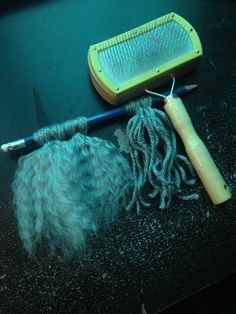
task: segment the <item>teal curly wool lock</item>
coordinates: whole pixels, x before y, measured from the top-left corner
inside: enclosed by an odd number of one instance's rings
[[[86,238],[90,232],[96,233],[99,227],[113,222],[121,210],[125,208],[129,202],[132,185],[132,173],[128,162],[113,144],[107,141],[77,133],[68,141],[51,140],[42,147],[28,155],[20,158],[13,185],[14,200],[19,229],[19,233],[25,248],[30,255],[35,255],[37,247],[44,247],[51,256],[59,250],[62,255],[66,257],[72,256],[86,247]],[[46,128],[37,135],[43,143],[46,135]]]

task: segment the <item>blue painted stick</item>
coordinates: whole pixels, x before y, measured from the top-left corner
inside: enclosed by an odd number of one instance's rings
[[[124,105],[108,111],[107,111],[97,115],[91,116],[93,117],[88,118],[88,126],[94,126],[99,124],[121,116],[127,115],[128,113],[125,105]],[[35,143],[33,135],[32,136],[28,136],[22,139],[21,139],[1,145],[0,150],[3,152],[8,152],[23,148],[31,145]],[[193,84],[194,85],[190,85],[178,87],[174,89],[173,93],[174,93],[180,96],[186,94],[197,87],[197,85]],[[152,97],[152,104],[155,105],[162,102],[164,100],[160,97]],[[167,92],[162,93],[162,95],[167,96],[169,95],[169,91],[165,91]]]

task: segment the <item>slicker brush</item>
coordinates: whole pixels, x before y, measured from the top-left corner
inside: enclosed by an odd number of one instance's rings
[[[177,14],[172,12],[117,36],[91,46],[88,52],[88,62],[91,79],[98,93],[106,100],[113,105],[117,105],[128,101],[143,94],[145,88],[152,89],[168,81],[171,73],[175,73],[176,76],[181,75],[195,68],[202,55],[202,46],[198,34],[190,23],[185,19]]]

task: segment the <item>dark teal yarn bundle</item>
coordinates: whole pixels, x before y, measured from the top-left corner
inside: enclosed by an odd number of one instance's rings
[[[162,208],[168,208],[174,195],[184,200],[193,200],[198,198],[198,194],[185,195],[184,192],[183,182],[187,185],[193,185],[195,182],[195,178],[188,178],[186,170],[194,177],[194,171],[191,164],[188,159],[184,156],[177,154],[176,139],[175,133],[171,123],[166,114],[162,111],[151,107],[152,102],[151,97],[149,97],[140,98],[138,106],[130,107],[132,114],[136,113],[129,121],[127,127],[127,137],[129,144],[130,157],[132,161],[133,175],[135,184],[134,185],[133,196],[129,206],[133,207],[135,203],[138,213],[144,205],[144,207],[150,207],[149,201],[155,198],[158,204],[157,207]],[[151,186],[151,192],[146,196],[147,185]]]
[[[187,158],[177,154],[175,134],[168,118],[162,111],[151,108],[151,97],[145,97],[130,103],[126,106],[127,111],[134,115],[129,121],[127,127],[127,134],[129,145],[129,159],[122,155],[114,144],[108,141],[85,135],[88,127],[87,119],[83,117],[50,127],[44,128],[34,133],[34,139],[42,147],[28,155],[20,158],[13,184],[14,200],[20,236],[26,250],[31,256],[35,256],[38,247],[44,248],[50,256],[57,252],[66,257],[70,257],[85,248],[87,244],[86,239],[89,234],[98,232],[99,228],[114,222],[121,210],[135,208],[139,213],[142,207],[148,207],[151,199],[156,199],[156,208],[163,208],[168,207],[174,195],[187,200],[196,198],[196,194],[188,196],[184,195],[183,183],[193,185],[195,180],[187,177],[185,169],[192,171],[191,165]],[[147,195],[145,187],[151,187],[151,191]]]

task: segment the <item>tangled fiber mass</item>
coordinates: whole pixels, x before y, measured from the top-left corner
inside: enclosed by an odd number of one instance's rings
[[[33,256],[38,246],[46,245],[47,252],[52,255],[59,249],[64,256],[70,256],[85,247],[86,239],[89,232],[96,232],[101,225],[112,223],[119,212],[127,206],[132,188],[132,172],[128,162],[113,144],[107,141],[77,133],[70,141],[61,141],[57,140],[51,141],[29,155],[20,158],[13,185],[14,201],[17,209],[16,213],[18,221],[20,237],[27,252]]]

